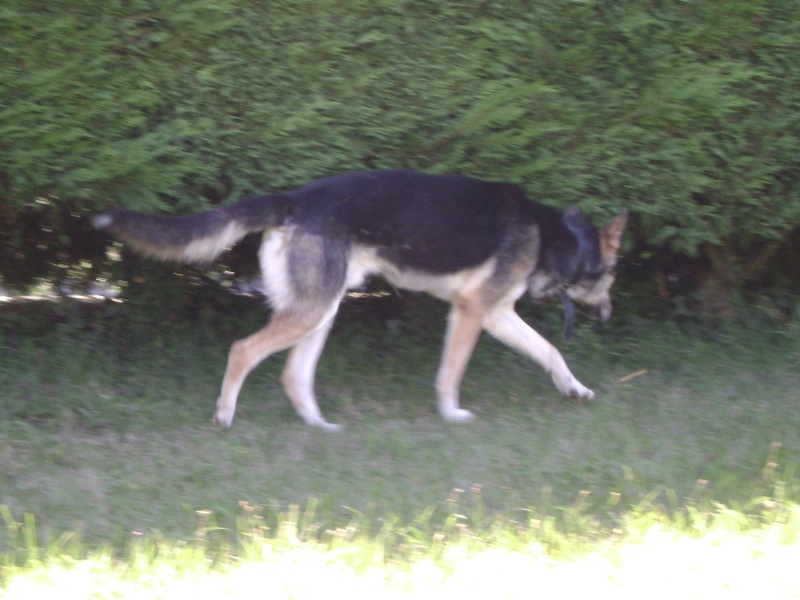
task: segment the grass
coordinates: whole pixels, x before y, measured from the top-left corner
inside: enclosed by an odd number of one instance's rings
[[[798,531],[796,466],[800,457],[800,411],[796,409],[800,356],[796,323],[774,330],[699,333],[672,323],[636,321],[620,306],[611,327],[582,326],[571,343],[558,342],[557,311],[528,307],[525,317],[559,345],[578,378],[597,392],[598,400],[585,407],[559,397],[541,370],[488,338],[481,341],[464,382],[461,401],[480,418],[468,426],[448,426],[436,416],[432,385],[444,326],[444,306],[414,296],[400,318],[387,318],[361,301],[345,305],[320,366],[317,386],[324,415],[347,426],[342,433],[323,433],[301,425],[277,382],[283,359],[274,356],[252,374],[243,391],[233,429],[219,432],[209,424],[229,342],[258,328],[265,315],[250,300],[199,296],[176,311],[135,304],[91,306],[67,303],[5,308],[2,314],[0,497],[7,525],[0,537],[1,590],[43,585],[84,572],[96,589],[151,580],[154,589],[193,583],[210,560],[220,568],[199,589],[236,588],[266,569],[277,587],[297,585],[296,597],[311,595],[314,585],[350,585],[364,591],[379,571],[381,590],[475,588],[482,568],[534,573],[540,589],[631,580],[639,570],[661,581],[669,574],[657,572],[659,551],[701,564],[707,545],[727,560],[779,564]],[[299,583],[290,576],[309,561],[321,575]],[[137,564],[149,574],[139,578]]]
[[[339,530],[325,542],[298,537],[297,520],[303,515],[290,516],[278,533],[265,539],[256,528],[240,546],[236,560],[220,552],[213,553],[200,537],[188,543],[138,542],[121,561],[108,551],[96,551],[77,560],[64,556],[30,559],[24,568],[7,567],[6,597],[32,598],[55,593],[66,598],[172,597],[217,598],[264,590],[280,598],[309,598],[346,592],[348,597],[367,598],[431,597],[435,594],[480,594],[502,598],[575,597],[606,592],[622,598],[658,597],[707,598],[798,597],[800,586],[796,574],[797,545],[783,543],[788,524],[755,527],[741,522],[740,516],[717,511],[718,522],[701,526],[701,530],[678,532],[663,523],[655,526],[648,518],[629,518],[626,535],[615,533],[593,546],[579,539],[565,540],[573,552],[556,556],[532,534],[496,535],[509,530],[506,525],[497,526],[492,533],[453,529],[435,534],[432,540],[413,540],[403,555],[389,551],[391,527],[383,527],[377,536],[360,535],[355,529]],[[792,534],[797,537],[797,513],[794,509]]]

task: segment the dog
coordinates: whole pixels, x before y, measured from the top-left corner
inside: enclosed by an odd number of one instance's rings
[[[624,209],[599,230],[575,206],[562,212],[528,199],[520,186],[455,175],[428,174],[406,170],[380,170],[351,173],[320,179],[292,191],[249,197],[225,206],[186,216],[155,216],[118,208],[95,216],[93,224],[146,256],[181,263],[203,263],[211,260],[249,233],[264,232],[259,254],[264,289],[273,310],[266,328],[232,344],[214,417],[218,426],[231,427],[240,390],[249,372],[274,352],[290,349],[281,381],[299,416],[310,426],[339,429],[323,417],[314,394],[315,369],[343,296],[372,276],[382,276],[397,288],[427,292],[451,304],[442,357],[435,383],[439,413],[447,422],[470,422],[475,415],[459,405],[459,387],[481,329],[542,365],[562,394],[588,400],[595,394],[576,379],[558,350],[517,316],[514,304],[527,290],[536,300],[558,295],[564,304],[566,336],[572,331],[573,300],[585,305],[602,321],[608,320],[613,310],[610,295],[621,237],[628,217]]]

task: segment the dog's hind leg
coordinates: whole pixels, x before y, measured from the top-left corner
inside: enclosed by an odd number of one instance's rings
[[[281,379],[285,390],[292,402],[297,412],[307,424],[329,430],[339,430],[341,426],[329,423],[323,418],[314,394],[314,377],[317,364],[333,322],[332,316],[328,322],[302,338],[290,351]]]
[[[476,299],[460,299],[454,300],[448,319],[448,326],[442,360],[436,379],[436,387],[438,398],[438,409],[441,415],[446,421],[455,423],[472,421],[475,415],[470,411],[459,408],[459,388],[468,363],[480,334],[485,312],[481,302]]]
[[[579,382],[568,368],[564,359],[558,350],[520,318],[510,305],[500,305],[491,310],[485,319],[484,326],[489,333],[504,343],[530,357],[541,365],[551,376],[557,389],[564,395],[587,399],[594,398],[594,393]]]
[[[249,372],[270,355],[295,345],[309,335],[313,337],[322,329],[327,331],[335,313],[336,305],[334,309],[326,314],[303,314],[299,311],[286,310],[275,313],[267,326],[254,334],[233,344],[230,351],[221,393],[217,403],[214,422],[228,428],[232,422],[239,392]],[[321,336],[319,351],[324,343],[325,336]]]

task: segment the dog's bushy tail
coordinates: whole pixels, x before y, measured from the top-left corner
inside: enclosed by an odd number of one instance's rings
[[[95,215],[92,222],[95,228],[106,231],[142,254],[163,260],[184,263],[201,263],[211,261],[226,249],[249,233],[257,232],[283,224],[289,213],[289,199],[280,193],[246,198],[230,205],[218,207],[209,211],[185,216],[156,216],[125,209],[118,209]]]

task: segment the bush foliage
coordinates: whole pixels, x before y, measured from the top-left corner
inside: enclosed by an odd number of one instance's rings
[[[254,192],[297,186],[315,177],[365,168],[407,167],[436,172],[457,172],[521,183],[536,200],[563,206],[577,203],[595,218],[604,218],[623,205],[632,210],[635,247],[707,256],[733,285],[741,284],[754,258],[759,266],[800,226],[800,62],[800,5],[793,0],[663,1],[550,0],[457,3],[431,0],[195,0],[7,1],[0,10],[0,205],[3,280],[27,280],[87,252],[84,212],[113,204],[150,211],[189,211]]]

